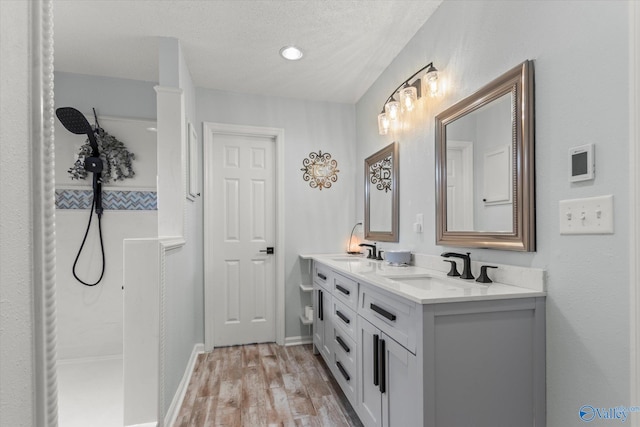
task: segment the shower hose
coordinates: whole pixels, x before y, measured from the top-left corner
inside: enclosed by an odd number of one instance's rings
[[[86,231],[83,240],[76,257],[73,266],[73,277],[81,283],[86,286],[94,286],[98,284],[102,279],[105,271],[105,256],[103,240],[102,232],[101,227],[101,213],[97,213],[98,219],[98,226],[100,242],[102,258],[102,268],[101,273],[99,278],[96,282],[92,283],[88,283],[82,280],[77,276],[76,271],[76,266],[84,246],[90,229],[93,216],[94,208],[96,203],[95,196],[92,202],[90,215]]]

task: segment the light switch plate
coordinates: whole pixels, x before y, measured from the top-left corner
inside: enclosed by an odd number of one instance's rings
[[[424,221],[422,212],[418,214],[416,214],[416,221],[413,225],[414,232],[418,233],[422,233],[423,231],[423,223]]]
[[[559,201],[560,227],[560,234],[613,234],[614,230],[613,225],[613,195],[608,195],[597,197]]]

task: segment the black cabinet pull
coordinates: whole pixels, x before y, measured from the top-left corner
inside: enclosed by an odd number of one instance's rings
[[[381,315],[391,321],[395,321],[397,316],[380,307],[372,303],[370,305],[371,310]]]
[[[345,323],[350,324],[350,319],[345,315],[341,312],[340,311],[336,311],[336,315],[345,322]]]
[[[326,281],[327,277],[323,274],[321,273],[317,273],[317,276],[321,278],[322,280]]]
[[[374,386],[379,386],[379,365],[378,361],[379,353],[379,337],[376,333],[373,336],[373,382]]]
[[[347,289],[339,285],[336,285],[335,288],[341,292],[346,295],[350,295],[350,290]]]
[[[336,341],[343,349],[346,353],[350,353],[350,349],[340,336],[336,336]]]
[[[380,382],[379,389],[381,393],[386,393],[386,364],[385,360],[386,356],[385,340],[380,339],[379,348],[380,353],[379,357],[380,369]]]
[[[350,381],[350,376],[339,361],[337,361],[336,364],[339,370],[343,376],[347,381]]]
[[[319,320],[323,321],[323,301],[322,290],[318,289],[318,316]]]

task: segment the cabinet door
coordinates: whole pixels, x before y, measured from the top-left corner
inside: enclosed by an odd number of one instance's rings
[[[313,325],[313,335],[314,353],[319,352],[324,358],[326,363],[330,365],[332,361],[331,343],[333,339],[333,334],[331,318],[332,314],[332,301],[331,294],[314,281],[313,290],[314,322]]]
[[[419,379],[417,375],[417,357],[385,334],[381,334],[379,345],[383,359],[379,363],[384,368],[380,378],[382,391],[382,427],[417,426],[423,425],[420,414],[423,402],[417,402],[415,397],[420,395],[419,390]]]
[[[357,401],[356,409],[361,420],[365,426],[381,426],[382,408],[382,400],[379,388],[380,381],[379,372],[379,353],[380,331],[367,321],[360,316],[357,316],[357,339],[358,351],[357,358],[358,373],[356,377],[357,385],[356,397]]]
[[[314,355],[321,351],[324,345],[324,334],[325,324],[323,318],[324,317],[321,308],[322,294],[324,291],[318,284],[314,282],[313,287],[313,306],[314,310],[313,329],[313,333]]]
[[[332,296],[328,291],[321,289],[322,304],[321,305],[322,322],[323,324],[321,334],[322,332],[322,345],[319,350],[327,364],[332,363],[332,344],[333,336],[332,309]]]

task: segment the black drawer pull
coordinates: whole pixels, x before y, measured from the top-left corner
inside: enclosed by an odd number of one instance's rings
[[[381,315],[391,321],[395,321],[397,316],[380,307],[372,303],[370,305],[371,310]]]
[[[336,311],[336,315],[345,322],[345,323],[350,324],[350,319],[345,315],[339,311]]]
[[[350,290],[347,289],[339,285],[336,285],[336,289],[340,291],[341,292],[346,295],[350,295]]]
[[[373,336],[373,386],[379,386],[379,337],[376,333]]]
[[[336,336],[336,341],[343,349],[346,353],[350,353],[350,349],[340,336]]]
[[[327,277],[323,274],[321,273],[317,273],[317,276],[323,280],[326,281]]]
[[[380,355],[379,353],[380,373],[380,378],[379,376],[380,383],[379,387],[380,393],[386,393],[386,351],[385,340],[380,339],[379,346]]]
[[[339,361],[338,362],[337,360],[336,365],[345,379],[347,380],[345,381],[350,381],[350,376]]]
[[[323,294],[321,290],[319,288],[318,291],[318,318],[321,322],[322,321],[324,320],[323,315]]]

